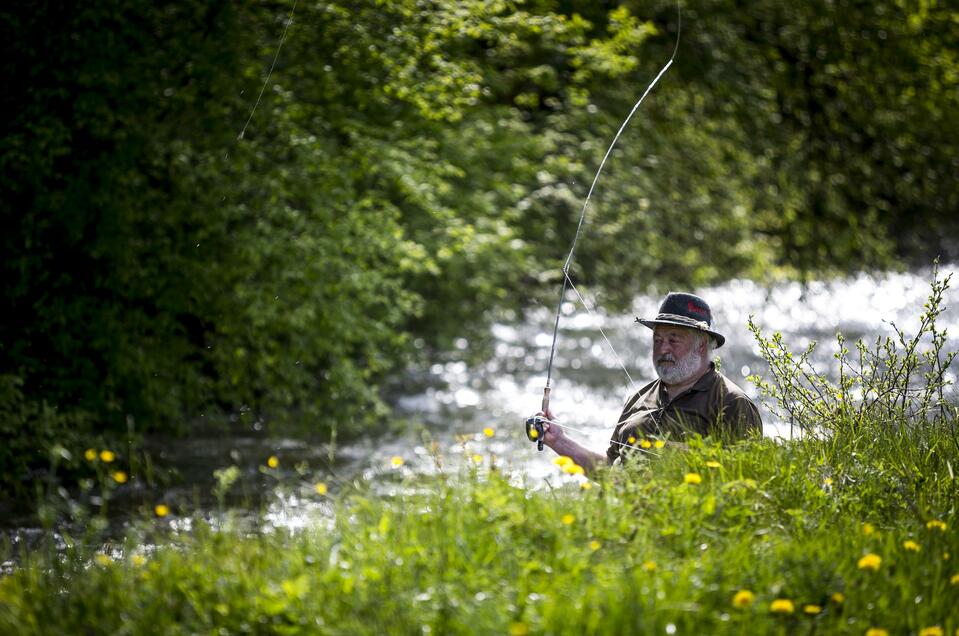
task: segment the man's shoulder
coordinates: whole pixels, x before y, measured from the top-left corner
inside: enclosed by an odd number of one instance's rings
[[[715,372],[714,385],[722,394],[728,400],[736,400],[743,399],[752,402],[751,398],[747,394],[741,387],[724,374],[717,369]]]

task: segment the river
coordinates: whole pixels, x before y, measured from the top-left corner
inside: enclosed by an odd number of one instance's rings
[[[551,451],[537,452],[523,432],[523,419],[539,409],[552,337],[553,313],[546,308],[532,312],[524,322],[493,325],[494,355],[480,366],[454,360],[429,367],[427,389],[400,397],[394,406],[401,421],[409,422],[405,432],[331,447],[329,440],[278,439],[255,433],[253,422],[241,426],[247,433],[237,436],[210,435],[201,438],[152,440],[151,450],[162,464],[169,464],[173,480],[160,494],[131,483],[119,494],[117,510],[149,507],[152,501],[168,503],[175,512],[163,522],[187,531],[193,514],[216,518],[212,489],[214,469],[236,465],[240,476],[231,490],[230,506],[258,508],[266,525],[293,529],[308,526],[330,513],[329,498],[352,484],[366,485],[387,496],[403,488],[403,477],[440,470],[455,471],[465,463],[474,463],[483,471],[492,462],[532,489],[569,479],[558,472]],[[928,269],[909,273],[861,274],[828,282],[786,283],[765,287],[743,279],[695,291],[712,305],[716,329],[727,337],[726,345],[715,352],[725,373],[761,404],[765,436],[789,438],[793,433],[787,423],[779,420],[746,377],[753,373],[768,377],[769,372],[746,325],[750,315],[767,336],[778,330],[794,351],[818,341],[815,363],[824,372],[833,372],[837,331],[850,341],[894,335],[893,323],[909,334],[915,332],[933,273]],[[641,295],[625,315],[607,315],[600,309],[587,310],[573,298],[563,305],[553,376],[552,409],[561,421],[577,429],[572,435],[596,451],[603,451],[630,385],[620,359],[637,386],[654,377],[650,355],[651,331],[633,321],[635,316],[654,317],[661,298]],[[938,327],[949,329],[948,349],[959,349],[959,303],[951,304],[956,292],[949,289]],[[13,543],[35,541],[44,531],[21,524],[7,533]],[[327,496],[319,496],[313,488],[320,481],[330,489]],[[940,277],[957,272],[958,266],[940,267]],[[275,470],[264,466],[271,454],[280,462]],[[461,339],[457,347],[465,352],[471,344]]]

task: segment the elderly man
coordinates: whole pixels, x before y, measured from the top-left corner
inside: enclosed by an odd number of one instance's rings
[[[648,436],[680,440],[689,434],[709,435],[727,440],[741,439],[753,432],[761,432],[762,424],[758,409],[739,387],[715,369],[711,356],[712,350],[723,345],[726,339],[712,328],[712,315],[708,304],[700,297],[687,293],[669,293],[662,303],[655,319],[636,319],[640,323],[653,330],[652,356],[658,379],[644,386],[627,400],[612,436],[605,455],[591,451],[569,437],[558,423],[545,423],[543,442],[558,454],[568,456],[587,470],[603,464],[621,461]],[[550,421],[555,419],[548,409],[543,415]]]

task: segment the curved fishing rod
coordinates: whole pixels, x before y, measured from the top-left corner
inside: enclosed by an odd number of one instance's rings
[[[551,388],[552,369],[558,336],[558,330],[562,307],[568,288],[572,287],[589,311],[588,305],[573,285],[570,278],[569,269],[574,257],[577,243],[581,233],[591,197],[605,164],[626,126],[652,89],[671,66],[678,51],[681,32],[681,8],[677,1],[677,31],[674,49],[668,61],[650,83],[624,120],[603,157],[586,196],[569,252],[562,268],[563,282],[555,316],[550,354],[547,369],[547,377],[542,402],[541,410],[544,414],[548,411]],[[632,379],[601,327],[601,332],[632,384]],[[530,426],[528,420],[526,429],[529,435]],[[539,447],[542,451],[542,440],[540,436]],[[551,422],[561,426],[559,422]]]

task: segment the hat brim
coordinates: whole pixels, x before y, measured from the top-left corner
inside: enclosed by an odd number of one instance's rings
[[[636,318],[636,321],[653,330],[656,325],[677,326],[708,334],[712,337],[715,343],[714,348],[720,348],[725,342],[725,337],[721,334],[708,328],[698,325],[691,321],[687,323],[676,320],[660,319],[650,319]]]

